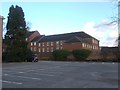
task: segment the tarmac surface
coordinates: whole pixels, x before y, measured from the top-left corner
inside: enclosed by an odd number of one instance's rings
[[[38,62],[32,62],[14,63],[3,63],[2,66],[2,80],[0,80],[1,83],[2,81],[2,87],[5,88],[118,88],[118,63],[116,63],[110,62],[112,63],[104,62],[72,62],[48,61],[40,61]]]

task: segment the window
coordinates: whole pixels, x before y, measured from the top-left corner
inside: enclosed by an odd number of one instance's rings
[[[28,38],[26,38],[26,41],[28,41]]]
[[[34,51],[36,51],[36,47],[34,47]]]
[[[51,47],[51,52],[53,52],[53,47]]]
[[[62,45],[62,41],[60,41],[60,45]]]
[[[53,46],[53,42],[51,42],[51,46]]]
[[[93,44],[94,43],[94,39],[92,39]]]
[[[56,45],[59,45],[59,41],[56,41]]]
[[[60,48],[57,46],[56,49],[57,50]]]
[[[36,42],[34,42],[34,45],[36,45]]]
[[[45,52],[44,48],[42,48],[42,52]]]
[[[31,51],[33,51],[33,48],[31,46]]]
[[[96,39],[95,43],[98,44],[98,41]]]
[[[42,43],[42,46],[44,46],[44,43]]]
[[[33,43],[31,41],[31,46],[33,46]]]
[[[47,48],[47,52],[49,52],[49,48]]]
[[[84,42],[84,47],[86,47],[86,44]]]
[[[85,47],[84,43],[82,43],[82,47]]]
[[[49,46],[49,42],[47,42],[47,46]]]
[[[39,47],[39,52],[41,52],[41,49]]]
[[[41,43],[39,43],[39,46],[41,46]]]

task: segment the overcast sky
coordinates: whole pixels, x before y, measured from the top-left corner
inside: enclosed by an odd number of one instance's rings
[[[7,18],[9,11],[9,7],[12,5],[17,5],[21,7],[22,7],[23,10],[25,15],[26,22],[29,22],[30,27],[31,27],[30,31],[38,30],[40,33],[41,34],[50,35],[55,34],[59,34],[73,32],[83,31],[91,35],[99,40],[100,40],[100,46],[113,46],[115,45],[115,41],[118,35],[117,23],[109,24],[111,25],[105,25],[107,24],[113,20],[115,19],[111,18],[112,17],[117,17],[117,3],[111,2],[112,1],[108,2],[18,2],[0,2],[1,7],[2,9],[0,12],[1,15],[4,16],[5,20],[4,19],[5,24],[7,22]]]

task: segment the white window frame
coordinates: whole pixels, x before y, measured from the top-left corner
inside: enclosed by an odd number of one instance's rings
[[[51,47],[51,52],[53,52],[53,47]]]
[[[26,38],[26,41],[28,41],[28,38]]]
[[[45,52],[45,50],[46,49],[42,48],[42,52]]]
[[[59,45],[59,41],[56,41],[56,45]]]
[[[53,42],[51,42],[51,46],[53,46]]]
[[[41,46],[41,43],[39,43],[39,46]]]
[[[64,42],[60,41],[60,45],[63,45],[63,43]]]
[[[32,52],[33,50],[32,46],[31,48],[30,48]]]
[[[49,52],[49,48],[47,46],[47,52]]]
[[[49,42],[47,42],[47,46],[49,46]]]
[[[41,52],[41,48],[39,48],[39,52]]]
[[[36,47],[34,47],[34,51],[36,51]]]
[[[85,45],[86,44],[82,43],[82,47],[85,47]]]
[[[56,48],[56,50],[59,50],[60,49],[58,45]]]
[[[44,42],[43,41],[42,46],[44,46]]]
[[[31,46],[33,46],[33,43],[31,41]]]
[[[34,46],[36,46],[36,42],[34,42]]]

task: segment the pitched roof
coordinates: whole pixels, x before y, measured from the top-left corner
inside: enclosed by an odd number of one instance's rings
[[[71,32],[73,33],[69,33],[59,34],[46,36],[41,40],[39,41],[42,42],[55,41],[63,40],[67,40],[71,38],[76,36],[82,38],[93,38],[93,37],[89,35],[84,32]]]
[[[44,35],[39,35],[35,37],[31,42],[36,42],[40,40]]]
[[[71,38],[68,40],[64,42],[67,43],[71,43],[78,42],[82,42],[84,40],[82,38],[75,36]]]
[[[28,37],[34,33],[35,32],[37,31],[28,31],[27,33],[27,37]]]

